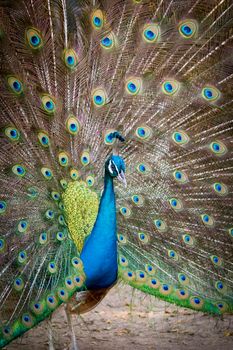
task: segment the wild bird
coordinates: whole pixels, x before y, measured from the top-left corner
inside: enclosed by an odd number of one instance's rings
[[[124,0],[22,0],[16,1],[2,0],[0,32],[1,46],[1,104],[0,209],[1,221],[0,242],[0,347],[4,346],[50,316],[62,303],[67,304],[67,313],[87,311],[100,301],[117,280],[121,280],[135,288],[177,305],[216,315],[233,312],[233,262],[232,258],[233,216],[232,180],[233,170],[232,137],[233,123],[232,119],[233,105],[232,86],[233,80],[232,45],[233,3],[229,0]],[[114,178],[118,179],[127,184],[127,189]]]

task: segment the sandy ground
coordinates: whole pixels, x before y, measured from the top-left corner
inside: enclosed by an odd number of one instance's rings
[[[74,323],[75,331],[79,346],[79,350],[115,350],[119,349],[124,350],[142,350],[203,350],[228,350],[233,349],[233,317],[228,315],[222,319],[210,317],[203,314],[180,308],[155,299],[138,291],[132,292],[131,288],[123,286],[116,286],[109,293],[103,301],[92,311],[80,317],[74,317]],[[47,323],[44,322],[24,335],[21,339],[17,339],[5,349],[10,350],[22,349],[25,350],[43,350],[48,348]],[[62,350],[69,349],[69,344],[70,336],[63,306],[54,314],[52,322],[55,339],[54,344],[56,350]]]

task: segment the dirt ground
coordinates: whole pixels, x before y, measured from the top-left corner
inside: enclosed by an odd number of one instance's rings
[[[115,350],[119,349],[124,350],[190,350],[233,350],[233,317],[228,315],[222,319],[210,317],[200,313],[177,307],[155,299],[138,291],[132,293],[132,289],[128,287],[118,285],[112,289],[102,302],[93,310],[80,318],[74,317],[74,323],[75,331],[79,346],[79,350]],[[44,322],[24,335],[21,339],[17,339],[5,349],[10,350],[43,350],[48,348],[47,323]],[[64,310],[62,306],[54,315],[52,321],[55,337],[55,350],[64,350],[69,349],[69,343],[70,337]]]

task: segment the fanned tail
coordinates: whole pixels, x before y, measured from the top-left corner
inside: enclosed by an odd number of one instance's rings
[[[108,155],[117,149],[126,162],[127,189],[116,186],[118,217],[119,276],[133,287],[179,305],[215,314],[233,311],[232,210],[232,176],[233,172],[232,141],[232,81],[233,77],[232,56],[232,1],[164,0],[157,1],[115,0],[98,2],[63,0],[2,1],[0,30],[1,46],[1,103],[0,208],[1,221],[0,242],[0,301],[1,328],[0,346],[3,346],[41,321],[83,286],[85,278],[79,256],[85,238],[93,228],[98,208],[98,199],[102,189],[104,163]],[[126,141],[121,143],[111,135],[118,131]]]

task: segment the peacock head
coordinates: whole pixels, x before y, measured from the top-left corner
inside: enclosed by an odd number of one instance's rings
[[[105,169],[108,174],[112,177],[115,178],[115,177],[125,185],[126,188],[127,184],[125,176],[125,172],[126,168],[124,160],[118,155],[111,155],[107,160],[105,164]]]

